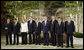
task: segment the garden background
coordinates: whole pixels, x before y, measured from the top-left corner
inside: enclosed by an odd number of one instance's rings
[[[6,21],[7,18],[11,18],[11,22],[13,22],[13,19],[16,18],[19,20],[17,21],[21,23],[23,18],[27,21],[30,19],[27,19],[31,16],[33,16],[34,21],[36,17],[40,18],[41,23],[43,21],[42,16],[47,15],[49,21],[50,19],[51,21],[51,15],[55,15],[56,20],[58,16],[59,18],[60,16],[63,20],[61,21],[65,22],[67,20],[67,16],[71,16],[71,18],[74,22],[75,26],[75,32],[74,37],[75,41],[74,39],[75,42],[73,43],[77,45],[75,46],[79,46],[77,48],[81,46],[82,49],[83,47],[83,1],[1,1],[1,45],[2,43],[1,47],[2,49],[6,48],[7,50],[7,46],[3,46],[5,45],[5,37],[4,39],[5,32],[3,26],[3,25]],[[66,37],[65,32],[63,35],[64,42],[65,44]],[[44,34],[41,33],[41,37],[44,37],[42,35]],[[12,46],[9,46],[9,48],[12,48]],[[34,48],[32,45],[30,48]],[[52,49],[54,48],[52,47],[51,47]]]

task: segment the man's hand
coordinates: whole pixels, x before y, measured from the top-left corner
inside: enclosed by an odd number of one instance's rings
[[[40,32],[43,33],[43,31]]]
[[[75,32],[72,33],[75,34]]]
[[[5,27],[6,30],[9,28]]]
[[[50,33],[50,31],[47,32]]]
[[[35,34],[35,32],[32,33]]]
[[[43,31],[41,31],[41,35],[40,33],[41,38],[43,38]]]

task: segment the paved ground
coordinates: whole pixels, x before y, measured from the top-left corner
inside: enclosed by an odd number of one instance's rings
[[[72,47],[67,48],[64,46],[63,48],[55,46],[50,46],[49,44],[49,46],[37,45],[31,44],[33,45],[27,45],[29,44],[25,45],[20,45],[22,44],[16,45],[9,45],[5,46],[5,44],[1,44],[1,49],[83,49],[83,46],[81,45],[75,45],[74,44],[75,48],[70,48]]]
[[[83,49],[83,38],[75,38],[74,36],[74,42],[73,40],[74,44],[74,47],[76,48],[70,48],[72,47],[66,48],[65,45],[66,47],[65,43],[63,48],[55,46],[50,46],[52,45],[46,46],[41,45],[43,44],[39,45],[34,45],[36,44],[28,45],[30,44],[24,45],[20,45],[22,44],[16,45],[7,45],[6,47],[5,43],[5,39],[4,36],[1,36],[1,49]],[[20,40],[21,43],[21,37],[19,38]]]

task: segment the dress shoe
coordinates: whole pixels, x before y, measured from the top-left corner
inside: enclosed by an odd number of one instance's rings
[[[63,46],[60,47],[63,48]]]
[[[7,43],[6,45],[8,45]]]
[[[75,48],[73,46],[70,47]]]
[[[18,43],[17,45],[19,45]]]
[[[66,46],[67,49],[69,46]]]
[[[59,46],[60,45],[56,46],[59,47]]]

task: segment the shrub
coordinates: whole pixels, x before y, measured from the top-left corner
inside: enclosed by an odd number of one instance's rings
[[[75,32],[74,37],[81,38],[83,38],[83,33]]]

